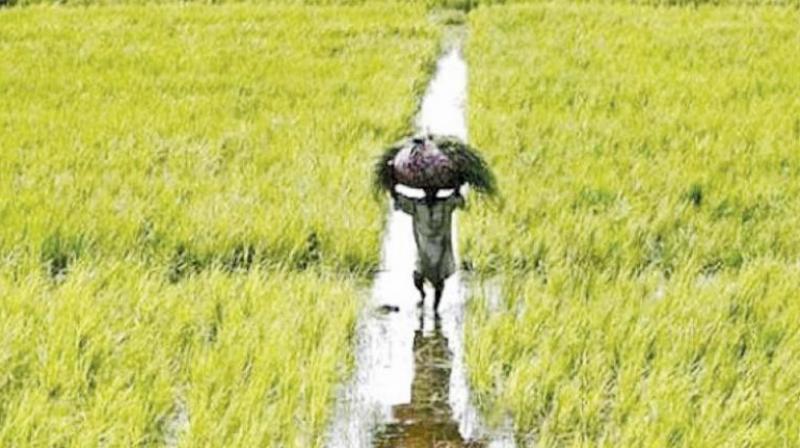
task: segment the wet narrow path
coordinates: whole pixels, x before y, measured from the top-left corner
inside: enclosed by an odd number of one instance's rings
[[[382,269],[375,279],[367,310],[359,321],[355,373],[340,395],[328,441],[330,447],[442,447],[513,446],[512,438],[493,436],[486,431],[471,403],[464,363],[463,322],[466,293],[458,272],[447,281],[438,317],[434,317],[431,307],[432,295],[430,290],[423,310],[416,306],[419,296],[413,285],[412,274],[416,251],[412,233],[411,216],[391,210],[382,249]],[[448,50],[438,62],[436,73],[425,95],[417,121],[418,130],[467,138],[465,109],[467,86],[467,68],[458,47]],[[453,237],[457,242],[457,228]]]

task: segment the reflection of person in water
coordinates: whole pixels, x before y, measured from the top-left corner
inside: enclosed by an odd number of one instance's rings
[[[415,368],[415,373],[412,385],[411,402],[393,407],[393,412],[396,422],[388,424],[379,430],[377,439],[379,447],[449,447],[478,446],[465,443],[459,432],[458,425],[454,420],[449,402],[449,386],[452,358],[447,339],[442,332],[440,318],[435,318],[433,331],[426,335],[423,329],[423,318],[421,314],[419,328],[415,331],[413,344]]]
[[[417,259],[413,279],[415,287],[419,290],[421,297],[421,305],[425,297],[423,286],[425,280],[429,280],[434,288],[434,310],[438,311],[446,279],[455,272],[456,265],[453,251],[452,238],[452,217],[455,209],[464,207],[464,199],[456,188],[450,196],[442,198],[438,196],[438,190],[427,190],[424,198],[410,198],[398,193],[394,194],[395,207],[412,216],[414,236],[417,248]]]

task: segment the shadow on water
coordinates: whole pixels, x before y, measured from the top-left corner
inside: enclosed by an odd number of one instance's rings
[[[466,442],[460,434],[459,425],[454,419],[449,394],[453,355],[448,347],[448,340],[442,331],[442,322],[439,316],[433,317],[433,329],[425,329],[426,314],[420,311],[419,326],[414,332],[413,346],[414,360],[414,377],[411,389],[411,399],[409,403],[397,405],[392,408],[395,421],[383,425],[376,431],[374,447],[476,447],[485,445],[474,441]]]

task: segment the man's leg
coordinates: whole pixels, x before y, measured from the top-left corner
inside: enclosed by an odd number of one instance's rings
[[[434,312],[438,314],[438,310],[443,293],[444,287],[444,281],[440,281],[434,284],[435,293],[434,302]]]
[[[423,284],[424,286],[424,279],[421,273],[415,270],[413,273],[413,281],[416,288],[419,292],[421,297],[419,303],[418,301],[418,306],[422,306],[424,302],[425,294]]]

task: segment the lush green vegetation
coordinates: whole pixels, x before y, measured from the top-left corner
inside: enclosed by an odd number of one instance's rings
[[[404,6],[388,1],[204,5],[125,2],[84,8],[20,7],[0,10],[0,374],[0,446],[182,445],[187,446],[318,446],[330,412],[334,386],[345,377],[360,288],[378,261],[382,208],[369,194],[370,169],[379,149],[406,132],[435,57],[440,33],[428,19],[431,6],[471,8],[479,2],[430,0]],[[470,128],[472,143],[484,150],[497,174],[501,199],[476,206],[461,220],[464,260],[479,276],[500,278],[501,298],[476,297],[466,326],[470,375],[483,411],[498,417],[510,415],[522,439],[544,446],[800,446],[800,307],[799,228],[800,198],[800,13],[791,8],[747,7],[652,8],[639,6],[555,3],[485,7],[469,14]],[[464,15],[444,12],[437,20],[458,22]]]
[[[208,270],[174,285],[157,269],[140,265],[116,263],[75,267],[61,284],[55,287],[49,279],[35,272],[20,278],[0,277],[2,335],[0,342],[0,443],[4,446],[162,446],[171,439],[185,446],[310,446],[319,444],[329,414],[334,385],[341,381],[349,356],[349,338],[358,306],[356,284],[336,276],[255,269],[235,276],[219,270]]]
[[[165,4],[186,3],[207,4],[240,3],[267,5],[286,5],[319,7],[320,6],[352,6],[361,7],[371,5],[393,5],[401,3],[408,5],[412,4],[436,11],[456,10],[467,12],[480,7],[495,6],[534,4],[545,4],[549,2],[557,2],[564,6],[579,4],[620,5],[628,4],[633,5],[647,5],[665,7],[685,6],[694,7],[706,5],[711,6],[787,6],[796,7],[800,6],[800,1],[796,0],[405,0],[401,2],[394,0],[0,0],[0,6],[62,5],[75,6],[100,5]]]
[[[792,446],[800,444],[800,350],[798,284],[800,193],[800,64],[798,14],[795,10],[768,8],[649,9],[642,6],[549,5],[479,9],[470,15],[470,130],[473,143],[489,152],[505,200],[494,209],[476,209],[463,221],[462,243],[467,261],[481,274],[502,276],[503,300],[497,313],[486,296],[472,305],[467,331],[469,373],[485,410],[512,416],[517,430],[546,446]]]
[[[425,8],[389,5],[354,8],[233,5],[213,6],[150,5],[79,8],[11,8],[0,13],[0,324],[0,446],[232,446],[319,446],[331,411],[335,385],[345,379],[361,288],[378,261],[382,208],[370,195],[369,171],[378,150],[407,131],[437,50],[438,32],[427,20]]]
[[[377,264],[382,211],[369,193],[369,160],[382,146],[406,132],[436,52],[437,34],[419,7],[335,8],[229,6],[219,8],[198,6],[114,7],[90,9],[13,9],[0,14],[0,137],[2,177],[0,181],[0,250],[15,263],[31,258],[63,266],[64,260],[97,255],[119,255],[200,267],[216,261],[230,265],[257,263],[302,266],[317,264],[353,271],[367,271]]]

